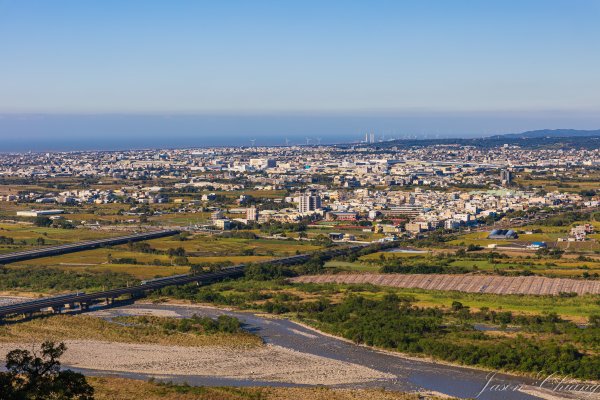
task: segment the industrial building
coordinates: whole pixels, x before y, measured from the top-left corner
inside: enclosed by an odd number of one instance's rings
[[[64,210],[58,209],[53,209],[51,210],[39,210],[21,211],[17,211],[16,215],[18,216],[27,217],[33,217],[46,216],[62,214],[64,213]]]
[[[496,239],[507,240],[519,238],[518,237],[517,233],[513,230],[511,230],[493,229],[488,236],[488,239]]]

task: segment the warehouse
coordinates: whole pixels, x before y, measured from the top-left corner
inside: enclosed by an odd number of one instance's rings
[[[493,229],[488,236],[488,239],[505,239],[505,240],[518,238],[518,237],[517,233],[513,230],[509,230]]]
[[[64,213],[64,210],[58,209],[53,209],[51,210],[39,210],[21,211],[17,211],[16,215],[18,216],[27,217],[33,217],[46,216],[62,214]]]

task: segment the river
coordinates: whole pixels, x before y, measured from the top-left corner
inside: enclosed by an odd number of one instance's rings
[[[148,310],[175,313],[181,317],[189,317],[195,314],[214,318],[223,314],[236,317],[242,321],[245,329],[260,336],[265,342],[301,352],[361,365],[386,373],[393,374],[396,378],[342,385],[336,387],[369,388],[383,388],[396,391],[433,391],[462,398],[474,398],[485,387],[488,380],[488,372],[474,369],[437,363],[405,357],[363,346],[355,345],[344,340],[320,333],[290,320],[260,316],[250,312],[232,311],[208,307],[162,304],[149,304],[141,303],[119,308],[103,308],[100,315],[107,318],[125,315],[146,315]],[[186,382],[192,385],[250,386],[262,385],[275,386],[300,386],[278,382],[226,379],[203,376],[181,376],[167,375],[158,378],[176,382]],[[478,397],[483,400],[518,400],[539,398],[517,391],[494,391],[486,390]],[[493,380],[494,384],[502,383],[510,385],[531,384],[531,380],[497,373]],[[119,376],[146,379],[150,376],[128,373],[115,373]],[[88,374],[102,375],[107,373],[88,370],[79,370]]]

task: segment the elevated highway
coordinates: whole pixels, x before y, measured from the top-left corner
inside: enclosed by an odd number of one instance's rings
[[[16,316],[21,315],[28,317],[38,312],[49,309],[55,313],[59,313],[64,308],[78,308],[82,311],[87,311],[92,304],[103,301],[111,305],[117,298],[127,295],[132,297],[141,296],[146,292],[174,285],[182,285],[195,282],[202,284],[211,283],[226,278],[235,278],[243,275],[247,264],[240,264],[234,266],[226,267],[214,272],[180,275],[145,281],[138,285],[91,293],[76,293],[39,299],[0,307],[0,320],[9,316]],[[332,249],[317,253],[302,254],[263,262],[260,264],[276,264],[289,265],[298,264],[310,260],[313,256],[318,255],[325,259],[355,252],[370,245],[368,244],[361,244],[348,247]]]
[[[76,252],[88,250],[105,246],[117,245],[140,241],[176,235],[181,232],[178,230],[161,230],[134,234],[110,238],[101,239],[54,246],[47,246],[29,250],[9,253],[0,255],[0,265],[4,264],[51,256]]]

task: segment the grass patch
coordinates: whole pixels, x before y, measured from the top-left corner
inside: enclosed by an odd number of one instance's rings
[[[109,377],[87,377],[89,383],[94,387],[96,400],[138,400],[142,398],[146,400],[293,400],[300,399],[323,400],[415,400],[422,398],[417,394],[406,394],[381,390],[313,388],[284,388],[262,387],[235,388],[231,387],[194,387],[186,385],[181,385],[142,381],[129,379]],[[429,398],[433,400],[437,398],[433,397]]]
[[[480,309],[487,306],[490,310],[503,311],[509,311],[528,314],[543,314],[556,313],[564,318],[579,321],[586,320],[589,315],[600,313],[600,295],[590,295],[565,298],[554,296],[501,295],[454,292],[435,291],[416,289],[396,289],[392,290],[399,295],[413,296],[416,300],[415,304],[420,306],[439,307],[449,308],[455,300],[474,309]]]
[[[333,268],[344,271],[359,272],[379,272],[380,266],[363,264],[359,262],[355,262],[337,261],[329,261],[325,263],[325,268]]]
[[[449,308],[455,300],[474,309],[488,308],[495,311],[508,311],[531,315],[555,313],[566,319],[583,322],[591,315],[600,313],[600,295],[590,295],[570,297],[514,295],[500,295],[480,293],[470,293],[376,286],[369,284],[342,284],[288,283],[284,281],[262,281],[236,280],[218,283],[205,287],[199,287],[192,285],[166,288],[156,293],[155,297],[165,296],[179,298],[202,303],[212,303],[247,308],[261,309],[266,301],[275,302],[293,297],[302,302],[315,300],[322,297],[334,302],[351,293],[374,299],[380,299],[388,293],[394,293],[400,296],[413,298],[415,305],[422,307],[434,307]]]
[[[55,315],[31,320],[16,324],[0,326],[0,342],[26,342],[48,340],[60,341],[69,340],[96,340],[129,343],[136,343],[185,346],[193,347],[202,346],[221,346],[235,348],[243,348],[259,346],[263,343],[259,337],[239,330],[233,333],[206,329],[203,324],[192,319],[181,319],[162,317],[130,317],[120,320],[109,321],[96,317],[85,315]],[[187,321],[189,331],[178,328],[183,321]]]

